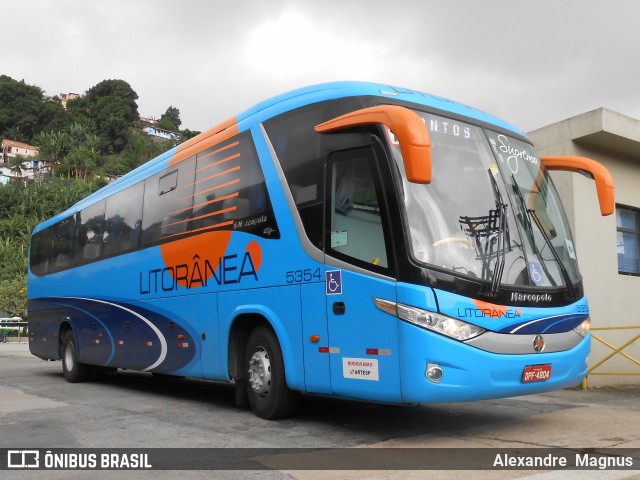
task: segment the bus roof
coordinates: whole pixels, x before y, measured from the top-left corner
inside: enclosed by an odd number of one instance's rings
[[[512,132],[520,136],[526,136],[523,132],[506,122],[476,109],[441,97],[413,90],[381,84],[353,81],[342,81],[309,86],[284,93],[261,102],[232,118],[214,127],[152,159],[77,203],[68,209],[36,227],[34,233],[56,222],[145,178],[165,169],[171,160],[175,163],[183,158],[191,156],[190,152],[202,143],[211,142],[214,137],[230,135],[247,129],[268,119],[294,109],[322,101],[357,96],[373,96],[409,102],[487,123]]]

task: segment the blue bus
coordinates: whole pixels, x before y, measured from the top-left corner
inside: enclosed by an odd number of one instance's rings
[[[578,384],[586,373],[590,345],[589,314],[573,241],[561,202],[548,172],[553,169],[580,172],[594,179],[602,215],[614,210],[614,184],[608,170],[592,160],[580,157],[538,157],[526,136],[509,124],[467,106],[417,91],[373,83],[339,82],[308,87],[272,98],[155,158],[38,226],[31,237],[28,283],[30,352],[45,360],[61,360],[65,380],[78,383],[104,370],[128,369],[157,374],[233,382],[238,405],[249,405],[259,417],[274,419],[292,415],[301,393],[401,404],[470,401],[538,393]]]

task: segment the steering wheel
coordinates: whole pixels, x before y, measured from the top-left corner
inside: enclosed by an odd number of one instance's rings
[[[468,249],[473,250],[474,248],[473,244],[468,238],[462,237],[446,237],[448,238],[443,238],[433,243],[432,246],[435,247],[450,243],[461,243],[467,246]]]

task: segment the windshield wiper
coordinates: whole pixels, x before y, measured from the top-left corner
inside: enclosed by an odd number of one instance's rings
[[[533,220],[551,252],[558,265],[562,275],[573,299],[576,299],[577,295],[569,274],[557,251],[553,246],[549,237],[545,230],[535,210],[533,209],[526,209],[526,211]]]
[[[568,272],[558,253],[554,247],[539,218],[536,211],[527,207],[521,191],[512,173],[512,187],[520,205],[521,210],[527,214],[529,235],[530,235],[532,245],[541,261],[542,267],[545,271],[547,276],[554,286],[556,285],[552,275],[550,275],[545,263],[542,253],[537,247],[531,226],[531,218],[536,225],[552,255],[557,263],[563,278],[571,294],[572,298],[576,299],[576,292]]]
[[[507,233],[508,235],[508,228],[506,220],[506,210],[507,206],[504,202],[496,181],[490,169],[487,170],[493,187],[498,217],[498,232],[496,258],[496,264],[492,275],[491,282],[490,296],[495,296],[498,291],[504,268],[506,253],[505,241],[508,242]]]

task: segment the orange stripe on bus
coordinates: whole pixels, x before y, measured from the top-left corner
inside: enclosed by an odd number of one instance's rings
[[[235,117],[234,117],[202,133],[180,145],[169,163],[170,167],[196,154],[214,146],[238,134],[239,130]]]
[[[164,236],[162,238],[164,239],[169,238],[196,233],[223,227],[226,226],[233,225],[234,221],[230,220],[231,221],[222,222],[211,226],[183,232],[178,233]],[[170,245],[172,244],[167,244]]]
[[[219,165],[226,162],[240,157],[241,155],[239,152],[230,156],[213,163],[204,167],[200,169],[185,173],[179,176],[178,175],[178,179],[194,175],[196,173],[208,168]],[[182,168],[188,165],[195,163],[200,160],[216,153],[223,150],[228,147],[224,147],[203,157],[199,158],[193,157],[194,159],[179,166]],[[239,144],[239,141],[234,143]]]
[[[224,209],[194,218],[189,218],[168,224],[163,225],[163,227],[168,227],[172,226],[186,223],[193,220],[221,214],[236,210],[237,206],[233,206]],[[189,230],[186,232],[182,232],[185,233],[191,232],[195,230]],[[167,237],[162,237],[165,238]]]
[[[191,164],[196,162],[197,160],[196,156],[193,156],[193,160],[192,160],[188,162],[183,163],[185,164],[180,165],[180,167],[184,167]]]
[[[241,168],[240,166],[236,166],[221,172],[220,172],[195,182],[194,185],[207,181],[232,172],[240,170]]]
[[[240,179],[235,179],[230,181],[201,191],[195,192],[193,194],[184,196],[174,200],[169,203],[176,203],[185,199],[194,197],[198,195],[229,186],[240,182]]]
[[[173,190],[173,191],[177,191],[186,188],[191,187],[198,184],[229,173],[240,170],[241,168],[240,166],[236,166],[205,178],[191,183],[186,184]],[[188,198],[188,196],[182,198]],[[189,195],[192,196],[194,195]]]
[[[191,206],[171,212],[167,214],[169,216],[189,210],[193,208],[196,208],[222,201],[238,196],[239,194],[238,192],[234,192],[234,193],[208,201],[204,202]]]
[[[236,153],[238,154],[235,154],[220,160],[216,162],[196,170],[196,173],[200,172],[209,168],[211,168],[217,166],[221,164],[238,158],[241,156],[240,153]]]
[[[233,211],[234,211],[238,208],[235,206],[231,206],[233,207],[230,207],[213,212],[195,217],[194,217],[190,220],[198,220],[214,216]]]
[[[236,184],[240,182],[240,179],[235,179],[230,181],[201,191],[195,192],[193,196],[201,195],[218,189],[227,187]]]
[[[207,154],[197,158],[200,160],[216,154],[233,147],[239,146],[240,143],[241,142],[237,141],[232,143],[215,150]]]
[[[200,203],[193,206],[194,209],[197,208],[210,204],[211,204],[222,201],[239,196],[239,192],[235,192],[231,194],[230,194],[205,202]]]

